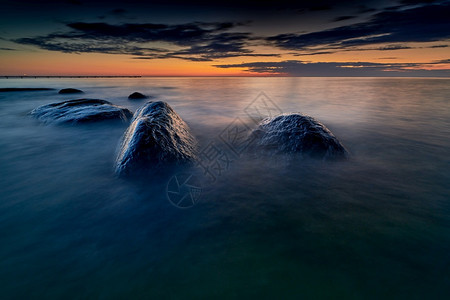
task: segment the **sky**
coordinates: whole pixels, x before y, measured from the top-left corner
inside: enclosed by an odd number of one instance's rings
[[[450,77],[450,1],[414,0],[355,1],[351,0],[285,1],[260,1],[256,4],[236,0],[222,1],[153,1],[45,0],[0,0],[0,75],[113,75],[154,76],[387,76]]]

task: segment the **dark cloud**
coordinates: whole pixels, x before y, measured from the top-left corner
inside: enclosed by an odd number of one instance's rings
[[[67,0],[67,3],[74,5],[82,5],[82,2],[77,0]]]
[[[66,33],[47,35],[52,39],[56,38],[65,39],[91,39],[104,41],[107,40],[115,40],[116,42],[152,42],[159,41],[172,43],[182,46],[200,42],[210,39],[216,33],[230,28],[236,25],[232,23],[207,23],[197,22],[173,25],[148,23],[133,23],[116,25],[105,23],[94,23],[78,22],[72,23],[66,25],[74,31]]]
[[[251,42],[258,38],[247,32],[237,32],[236,28],[245,24],[233,22],[195,22],[179,24],[139,23],[112,24],[104,22],[74,22],[67,24],[68,31],[53,33],[43,36],[14,39],[16,43],[36,46],[47,50],[74,53],[88,52],[92,53],[125,54],[136,56],[143,56],[147,59],[158,58],[177,58],[198,61],[209,61],[228,57],[277,56],[277,54],[264,54],[254,53],[249,47]],[[384,11],[374,15],[369,21],[316,32],[297,34],[282,34],[264,39],[270,44],[282,49],[298,51],[294,56],[330,54],[342,51],[364,51],[375,50],[384,51],[414,49],[406,43],[415,42],[429,42],[450,39],[450,4],[446,4],[428,5],[397,11]],[[351,20],[355,16],[341,16],[335,20]],[[113,11],[121,14],[127,12],[119,7]],[[376,46],[376,44],[388,44],[387,46]]]
[[[333,6],[332,6],[332,1],[328,1],[331,2],[330,4],[324,3],[322,4],[318,3],[314,3],[310,6],[307,8],[311,11],[322,11],[331,10]],[[335,4],[334,2],[333,4]]]
[[[428,70],[423,67],[429,64],[414,64],[392,63],[388,64],[384,63],[358,62],[324,62],[314,63],[296,60],[289,60],[278,62],[258,62],[235,64],[227,64],[215,65],[215,67],[222,68],[246,68],[247,72],[255,74],[267,74],[287,76],[439,76],[448,77],[450,74],[450,69],[444,70]],[[445,63],[445,61],[435,62],[436,63]]]
[[[385,46],[374,49],[375,50],[385,51],[398,50],[410,49],[414,49],[413,47],[402,45],[387,45],[389,46]]]
[[[24,38],[19,41],[23,44],[34,45],[46,50],[68,53],[94,53],[115,54],[138,55],[151,55],[157,53],[166,53],[170,50],[159,48],[136,46],[124,43],[113,44],[107,43],[85,41],[87,42],[82,42],[70,43],[56,39],[50,42],[45,38]]]
[[[255,54],[250,50],[246,48],[246,43],[249,38],[249,34],[245,33],[222,33],[215,36],[213,41],[205,45],[195,45],[188,48],[170,53],[174,57],[197,57],[199,56],[205,60],[211,60],[228,57],[249,56],[280,56],[277,54]]]
[[[295,7],[295,11],[300,14],[304,14],[310,12],[316,12],[329,11],[333,9],[333,5],[337,3],[329,3],[331,4],[323,3],[318,3],[310,2],[306,4],[298,5],[299,6]]]
[[[3,51],[17,51],[17,49],[10,48],[4,47],[0,47],[0,50]]]
[[[339,17],[338,17],[334,19],[333,18],[333,22],[337,22],[351,19],[356,18],[356,16],[341,16]]]
[[[212,55],[191,56],[187,56],[179,55],[172,53],[165,54],[153,54],[145,56],[137,56],[132,59],[142,59],[146,60],[155,59],[161,59],[174,58],[186,60],[191,61],[212,61],[215,59],[235,57],[279,57],[279,54],[259,54],[245,53],[241,54],[223,53],[219,53]]]
[[[111,10],[111,13],[115,15],[119,15],[124,14],[127,12],[125,9],[121,8],[119,8]]]
[[[350,47],[371,45],[379,43],[429,42],[443,40],[450,38],[450,4],[431,5],[396,11],[384,11],[374,15],[370,21],[339,27],[327,30],[303,34],[282,34],[266,38],[270,43],[282,49],[297,50],[305,50],[313,48],[317,51],[317,48],[323,48],[327,49],[332,48],[345,49]]]
[[[247,71],[253,73],[267,73],[283,75],[303,75],[308,76],[323,75],[324,72],[330,72],[331,75],[338,70],[345,74],[349,72],[346,68],[374,68],[379,69],[385,67],[385,64],[371,63],[344,63],[326,62],[314,63],[297,60],[285,60],[287,61],[275,62],[258,62],[235,64],[227,64],[215,65],[215,67],[222,68],[247,68]]]
[[[438,60],[433,62],[433,64],[448,64],[450,63],[450,59],[445,59],[443,60]]]
[[[443,2],[439,0],[400,0],[399,2],[403,5],[412,5],[425,4],[429,4]]]
[[[261,57],[265,56],[270,57],[278,57],[278,54],[256,54],[246,48],[246,41],[250,39],[249,34],[247,33],[221,33],[214,36],[214,38],[210,43],[199,45],[194,45],[177,51],[173,51],[163,54],[155,54],[144,57],[136,57],[142,59],[148,59],[175,58],[196,61],[212,61],[216,59],[234,57]]]
[[[358,1],[351,0],[299,1],[262,1],[257,4],[234,0],[213,3],[209,1],[195,0],[189,2],[190,10],[197,12],[194,7],[206,7],[198,13],[213,12],[231,11],[240,20],[246,20],[250,11],[257,17],[253,27],[242,30],[244,23],[232,22],[178,22],[177,17],[184,20],[190,18],[180,7],[189,5],[184,1],[179,0],[171,1],[169,9],[166,1],[148,1],[142,4],[137,0],[120,1],[111,0],[106,7],[100,0],[85,1],[80,11],[89,6],[95,14],[81,18],[80,12],[75,13],[71,18],[60,18],[74,20],[91,20],[97,16],[110,21],[86,22],[65,22],[67,28],[44,35],[22,37],[8,40],[21,44],[35,46],[46,50],[70,53],[91,53],[124,54],[129,55],[136,59],[159,59],[174,58],[193,61],[213,61],[219,59],[234,57],[280,57],[276,50],[294,50],[293,56],[321,55],[347,51],[389,51],[419,48],[409,43],[416,42],[443,42],[450,39],[450,1],[429,1],[395,0],[381,4],[366,0],[363,5],[358,5]],[[298,23],[286,20],[292,30],[280,26],[286,33],[268,37],[262,37],[250,32],[239,32],[254,30],[260,34],[266,32],[261,24],[266,13],[278,12],[280,8],[286,10],[281,13],[292,12],[293,16],[300,19]],[[304,20],[310,20],[310,16],[317,17],[326,25],[332,16],[338,16],[334,22],[366,18],[367,21],[344,26],[335,25],[332,29],[299,33],[303,24],[296,12],[310,13]],[[160,23],[147,23],[146,12],[159,5],[161,6],[162,18],[173,14],[174,18]],[[258,53],[253,50],[255,45],[275,46],[274,53]],[[374,70],[376,66],[358,66],[359,69]],[[396,5],[390,11],[382,8],[387,4]],[[341,65],[338,70],[355,68]],[[305,63],[300,63],[302,69],[311,67]],[[448,47],[446,45],[435,45],[428,48]],[[333,65],[315,65],[320,69]],[[128,20],[135,17],[142,22]],[[143,12],[139,18],[137,8]],[[226,20],[233,20],[228,13]],[[287,66],[300,65],[290,62]],[[42,0],[47,5],[52,1]],[[28,3],[32,0],[23,0]],[[75,11],[76,7],[70,7]]]
[[[337,52],[335,51],[318,51],[316,52],[311,52],[295,53],[290,53],[291,55],[296,56],[309,56],[318,55],[333,54]]]
[[[377,9],[369,7],[365,5],[359,5],[357,8],[356,12],[360,14],[364,14],[366,13],[373,12],[377,11]]]
[[[319,51],[313,51],[296,52],[290,53],[291,55],[298,56],[320,55],[327,54],[333,54],[339,52],[350,52],[373,51],[384,51],[403,50],[423,48],[436,48],[436,46],[424,47],[413,47],[405,45],[399,44],[395,44],[393,45],[389,45],[377,47],[352,47],[341,49],[336,47]],[[439,46],[440,47],[443,45]]]
[[[300,11],[311,11],[316,12],[327,11],[338,8],[353,6],[359,2],[355,0],[317,0],[313,1],[307,0],[279,0],[275,1],[271,0],[252,1],[232,0],[218,0],[214,1],[208,0],[192,0],[188,1],[182,0],[146,0],[129,0],[125,1],[119,0],[62,0],[42,0],[38,1],[34,0],[23,0],[14,2],[23,7],[28,7],[29,4],[35,4],[46,9],[51,9],[52,7],[64,5],[66,7],[72,7],[75,5],[82,5],[86,7],[107,8],[111,9],[116,7],[123,8],[130,12],[137,7],[140,9],[157,9],[162,7],[166,7],[171,11],[178,14],[180,8],[198,8],[210,11],[217,11],[222,12],[239,10],[239,12],[247,15],[252,12],[259,12],[264,11],[271,12],[283,10]],[[379,1],[373,0],[367,0],[363,3],[375,5]]]
[[[433,4],[438,4],[448,2],[445,0],[401,0],[397,1],[394,1],[395,5],[391,5],[384,8],[384,10],[389,11],[401,10],[402,9],[414,7],[419,7],[428,5]]]
[[[55,33],[43,36],[15,39],[14,42],[21,44],[33,45],[47,50],[71,53],[79,53],[88,52],[92,53],[125,54],[136,56],[143,56],[147,59],[156,58],[177,58],[198,61],[208,61],[219,58],[246,56],[277,56],[273,54],[257,54],[247,48],[247,42],[252,40],[251,33],[227,31],[243,24],[244,23],[222,22],[195,22],[175,25],[146,23],[130,23],[117,25],[100,22],[96,23],[77,22],[66,24],[71,30],[67,32]],[[160,43],[162,42],[172,45],[169,50],[159,47],[149,47],[148,43]],[[179,48],[174,51],[173,46]]]
[[[407,5],[397,5],[393,6],[389,6],[384,8],[385,11],[395,11],[400,9],[404,7],[405,6],[409,6]]]

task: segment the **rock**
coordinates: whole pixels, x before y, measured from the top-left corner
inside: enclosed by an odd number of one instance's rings
[[[259,150],[265,153],[275,154],[286,153],[299,153],[305,156],[321,159],[338,159],[347,158],[348,152],[333,134],[323,124],[309,116],[293,113],[264,119],[253,132],[249,135],[250,143],[249,151]]]
[[[59,94],[70,94],[79,93],[83,93],[83,91],[77,89],[71,88],[64,88],[66,89],[61,89],[59,92]]]
[[[0,92],[11,92],[28,91],[44,91],[53,90],[55,89],[49,88],[0,88]]]
[[[48,124],[69,123],[79,123],[92,122],[106,120],[118,120],[127,121],[132,118],[132,114],[128,109],[114,105],[108,101],[97,99],[78,99],[45,105],[39,107],[30,112],[31,115],[43,122]]]
[[[135,92],[131,94],[128,97],[128,99],[134,99],[132,100],[139,99],[145,99],[149,97],[145,95],[138,92]]]
[[[160,101],[156,102],[148,102],[136,112],[129,127],[123,137],[119,152],[116,161],[116,173],[120,175],[127,175],[150,172],[164,171],[172,166],[193,162],[196,158],[195,152],[196,148],[196,140],[191,134],[187,125],[175,111],[165,102]]]

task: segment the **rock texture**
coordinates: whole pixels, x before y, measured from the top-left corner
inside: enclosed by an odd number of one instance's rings
[[[196,141],[191,134],[187,125],[175,111],[165,102],[159,101],[157,102],[148,102],[136,112],[130,125],[123,137],[116,163],[116,173],[120,175],[127,175],[145,172],[163,171],[171,166],[191,162],[195,160]]]
[[[251,142],[249,149],[252,151],[260,151],[264,153],[274,154],[285,153],[299,153],[305,156],[321,159],[340,159],[347,158],[348,152],[335,136],[323,124],[309,116],[293,113],[264,119],[250,135],[249,138]]]
[[[149,97],[145,95],[138,92],[135,92],[131,94],[128,97],[128,99],[134,100],[145,99]]]
[[[118,120],[127,121],[132,118],[132,114],[128,109],[114,105],[108,101],[97,99],[78,99],[45,105],[39,107],[30,112],[31,115],[43,122],[48,124],[71,123],[79,123],[92,122],[106,120]]]
[[[71,94],[78,93],[82,93],[84,92],[78,89],[70,88],[64,88],[66,89],[62,89],[57,93],[62,94]]]

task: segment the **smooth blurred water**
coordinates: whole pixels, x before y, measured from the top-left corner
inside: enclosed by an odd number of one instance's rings
[[[56,91],[16,92],[0,93],[0,299],[65,298],[145,298],[161,299],[257,297],[267,299],[329,298],[356,299],[449,299],[450,288],[450,79],[396,78],[116,78],[106,79],[1,79],[0,87],[22,87],[79,88],[86,92],[81,96],[59,95]],[[135,110],[146,101],[129,101],[126,97],[136,90],[168,102],[189,125],[203,147],[211,141],[218,141],[218,135],[237,117],[251,125],[244,109],[263,91],[284,112],[303,112],[323,122],[351,152],[351,159],[345,162],[327,162],[276,157],[261,159],[242,157],[233,161],[229,170],[205,188],[202,200],[191,209],[177,209],[166,198],[166,178],[148,177],[138,181],[115,178],[113,171],[116,149],[127,124],[106,122],[74,126],[45,126],[26,114],[39,105],[83,97],[104,99]]]

